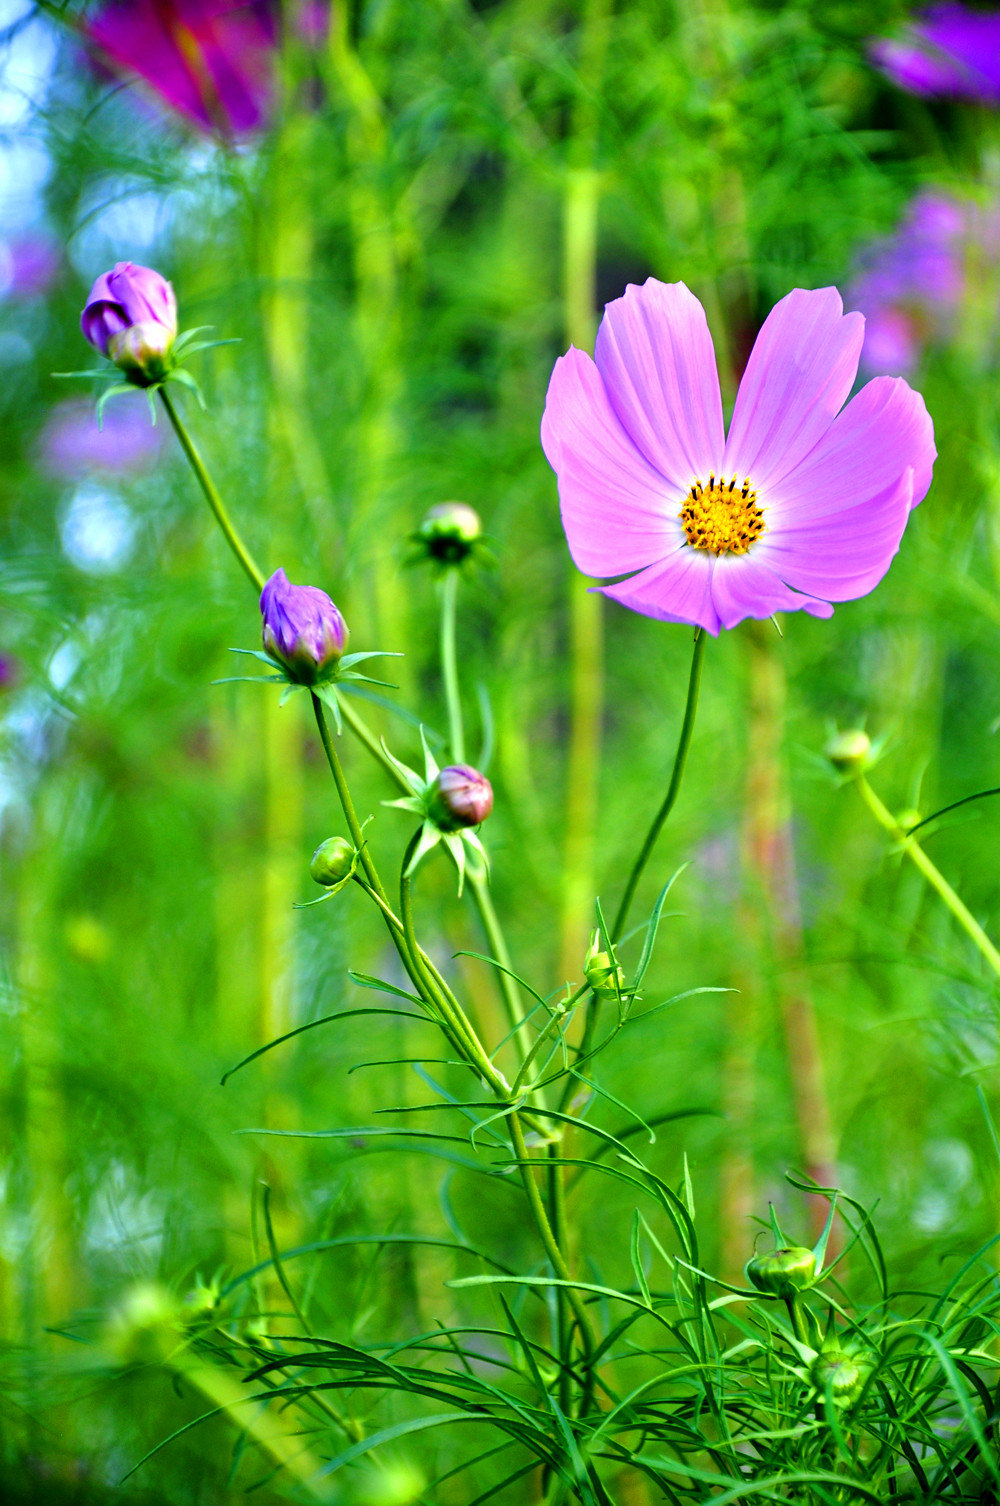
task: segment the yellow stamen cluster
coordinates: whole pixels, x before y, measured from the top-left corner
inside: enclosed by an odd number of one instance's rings
[[[727,553],[744,555],[765,530],[764,510],[758,503],[756,494],[747,477],[740,488],[735,477],[727,483],[723,477],[717,481],[712,473],[707,487],[697,480],[685,498],[680,517],[688,541],[693,547],[708,550],[718,555]]]

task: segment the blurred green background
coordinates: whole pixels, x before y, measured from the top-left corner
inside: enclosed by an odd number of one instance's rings
[[[305,706],[248,685],[215,686],[260,632],[256,606],[173,443],[137,394],[112,402],[100,441],[88,386],[51,375],[92,365],[77,319],[92,278],[119,259],[156,266],[175,283],[182,321],[240,341],[195,358],[209,412],[180,397],[192,430],[260,562],[330,591],[350,622],[353,648],[405,650],[393,701],[443,732],[434,578],[406,564],[409,536],[430,504],[458,497],[480,510],[497,560],[462,587],[460,630],[473,759],[492,742],[494,892],[518,965],[544,993],[580,973],[595,892],[611,904],[662,791],[679,728],[691,635],[587,596],[569,561],[537,432],[551,363],[570,341],[588,347],[601,305],[647,275],[688,282],[708,308],[728,398],[769,306],[792,287],[848,286],[872,240],[889,235],[928,184],[989,211],[1000,177],[1000,128],[988,108],[909,98],[869,65],[865,42],[905,14],[894,4],[625,0],[425,0],[284,7],[262,128],[229,136],[200,128],[87,44],[81,8],[5,0],[0,115],[0,408],[0,1365],[4,1500],[101,1500],[146,1449],[204,1408],[156,1367],[118,1376],[100,1357],[107,1316],[138,1281],[186,1290],[254,1263],[254,1187],[267,1180],[281,1245],[389,1231],[447,1235],[450,1223],[522,1268],[537,1258],[517,1200],[442,1160],[383,1151],[370,1140],[266,1140],[243,1130],[364,1127],[378,1106],[422,1102],[428,1090],[409,1067],[350,1068],[417,1049],[396,1024],[362,1019],[309,1033],[219,1086],[221,1072],[284,1029],[364,1002],[346,967],[397,977],[377,923],[354,891],[311,911],[310,852],[342,825]],[[873,781],[892,809],[931,809],[1000,781],[1000,436],[996,416],[997,290],[987,253],[949,330],[925,341],[915,374],[937,425],[937,476],[882,587],[824,621],[747,624],[709,644],[700,720],[683,795],[642,889],[644,905],[683,861],[647,998],[714,986],[637,1028],[601,1065],[600,1082],[648,1119],[693,1105],[713,1112],[662,1130],[649,1161],[675,1182],[686,1150],[713,1266],[738,1273],[770,1198],[805,1239],[816,1214],[782,1179],[794,1167],[874,1202],[894,1270],[934,1280],[996,1231],[996,1164],[975,1088],[997,1106],[996,985],[933,896],[817,757],[834,723],[888,739]],[[358,1245],[299,1262],[324,1330],[373,1341],[453,1316],[455,1258]],[[240,1500],[255,1473],[231,1458],[233,1429],[218,1419],[182,1437],[112,1498],[186,1503]],[[940,829],[927,846],[987,929],[997,934],[997,808],[984,801]],[[627,1270],[628,1201],[598,1185],[578,1206],[580,1260],[605,1277]],[[440,856],[421,878],[422,924],[439,961],[483,941]],[[378,770],[348,741],[343,755],[387,871],[409,833]],[[463,958],[449,963],[496,1036],[504,1030],[487,968]],[[370,718],[401,756],[417,756],[415,725],[377,706]]]

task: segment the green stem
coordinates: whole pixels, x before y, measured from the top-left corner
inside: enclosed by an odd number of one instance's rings
[[[665,798],[655,817],[630,874],[612,929],[612,941],[617,943],[623,934],[638,884],[661,831],[678,797],[696,719],[706,635],[703,629],[696,627],[684,715],[669,785]]]
[[[807,1327],[805,1321],[800,1300],[796,1295],[785,1299],[793,1331],[797,1340],[802,1344],[809,1345],[810,1341]]]
[[[441,583],[440,650],[443,684],[449,727],[449,742],[452,759],[458,764],[465,761],[464,731],[458,677],[456,642],[456,609],[459,574],[457,567],[448,567]]]
[[[164,386],[160,386],[159,391],[162,402],[181,445],[209,505],[233,552],[259,594],[266,578],[243,542],[231,519],[223,501],[208,472],[197,449]]]
[[[357,850],[368,881],[378,897],[388,906],[387,894],[381,882],[361,829],[346,780],[326,719],[322,703],[316,695],[311,692],[311,699],[320,739],[333,777],[352,839]]]
[[[468,874],[468,882],[476,908],[494,958],[504,968],[511,968],[511,960],[502,929],[494,907],[486,874],[471,870]],[[530,1027],[524,1018],[521,1001],[516,982],[509,974],[499,968],[495,970],[509,1029],[515,1031],[522,1058],[526,1058],[532,1047]]]
[[[508,1116],[512,1139],[529,1205],[543,1246],[557,1278],[570,1283],[572,1278],[567,1262],[552,1230],[534,1175],[518,1113],[515,1111]],[[583,1346],[588,1357],[593,1353],[594,1345],[592,1328],[580,1293],[573,1285],[564,1288],[578,1326]]]
[[[901,845],[902,849],[934,889],[997,975],[1000,976],[1000,953],[958,895],[917,842],[906,833],[872,789],[864,775],[859,775],[855,780],[861,796],[876,819],[891,836]]]

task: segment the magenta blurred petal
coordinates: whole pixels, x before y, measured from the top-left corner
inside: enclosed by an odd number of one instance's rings
[[[103,414],[102,427],[98,426],[94,402],[83,399],[67,399],[51,410],[40,436],[39,461],[45,471],[60,478],[73,479],[92,471],[121,474],[143,471],[152,464],[159,452],[162,430],[153,427],[146,403],[138,393],[134,398],[122,399],[108,405]]]
[[[685,490],[691,476],[719,469],[724,443],[722,403],[713,343],[703,308],[684,283],[664,284],[651,278],[641,287],[629,286],[624,296],[608,304],[597,335],[594,361],[613,409],[632,443],[662,477]]]
[[[950,3],[931,7],[915,17],[901,38],[895,39],[878,38],[869,43],[869,54],[876,65],[901,87],[919,96],[959,98],[995,106],[1000,105],[1000,12],[970,11],[960,4]]]
[[[705,375],[710,351],[703,314],[683,285],[666,286],[651,280],[610,305],[598,336],[598,365],[576,349],[557,361],[547,394],[541,442],[557,477],[564,525],[573,558],[581,570],[598,578],[633,572],[630,578],[598,587],[623,606],[660,620],[690,623],[714,634],[743,620],[796,610],[828,618],[834,601],[852,600],[874,589],[897,552],[909,511],[927,493],[935,456],[933,428],[922,398],[900,378],[873,380],[841,411],[853,383],[863,336],[863,318],[845,314],[837,290],[793,291],[775,307],[759,335],[739,391],[722,466],[717,459],[722,432],[713,442],[715,385]]]
[[[841,297],[834,287],[815,291],[794,290],[773,307],[758,335],[739,388],[725,451],[723,471],[752,476],[757,488],[771,486],[793,469],[823,436],[849,394],[855,379],[863,340],[864,320],[858,313],[844,315]]]
[[[173,109],[202,129],[239,137],[265,126],[273,93],[274,52],[277,40],[276,6],[263,0],[112,0],[87,23],[86,33],[114,65],[136,73]]]
[[[636,448],[616,416],[594,361],[573,347],[557,361],[550,380],[541,435],[543,450],[560,479],[560,496],[563,524],[574,562],[585,575],[613,576],[637,569],[682,539],[677,520],[664,515],[663,499],[670,487],[665,479]]]

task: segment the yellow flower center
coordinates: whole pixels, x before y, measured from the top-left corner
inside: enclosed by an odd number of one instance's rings
[[[700,481],[695,481],[685,498],[683,507],[679,515],[689,544],[696,548],[708,550],[718,555],[728,553],[744,555],[765,530],[764,509],[758,504],[756,491],[751,488],[748,477],[740,488],[735,476],[728,483],[723,477],[717,481],[712,473],[707,488]]]

